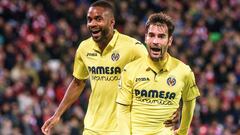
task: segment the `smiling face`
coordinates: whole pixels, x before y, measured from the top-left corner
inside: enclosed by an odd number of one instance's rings
[[[94,6],[96,7],[90,7],[88,11],[87,18],[87,26],[92,37],[94,41],[100,44],[106,44],[109,42],[113,35],[115,21],[113,15],[114,14],[109,12],[111,11],[106,8],[98,6]]]
[[[158,61],[163,60],[166,58],[168,47],[171,46],[172,42],[172,37],[173,36],[169,37],[168,32],[168,28],[166,24],[150,24],[145,35],[145,42],[147,45],[148,50],[150,58],[154,61]]]

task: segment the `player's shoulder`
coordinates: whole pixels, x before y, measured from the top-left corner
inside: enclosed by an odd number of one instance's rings
[[[119,34],[119,40],[122,42],[124,42],[129,43],[127,44],[131,46],[132,45],[143,45],[140,41],[134,38],[124,34],[120,33]]]
[[[125,51],[130,52],[133,57],[140,57],[140,55],[145,54],[147,54],[147,50],[145,46],[138,40],[132,37],[122,34],[120,34],[119,39],[119,47],[124,47],[125,49]],[[138,56],[133,56],[136,55]]]
[[[83,47],[88,46],[94,43],[91,37],[88,38],[82,41],[79,45],[79,47]]]
[[[80,42],[78,46],[77,52],[81,51],[85,51],[91,48],[90,45],[91,47],[94,43],[91,37],[88,38]]]
[[[144,62],[145,58],[143,57],[141,58],[140,58],[131,62],[130,62],[127,64],[126,64],[124,68],[126,69],[130,69],[130,70],[134,69],[135,70],[139,70],[137,69],[143,67],[141,66],[145,64],[145,60]]]
[[[178,59],[174,57],[171,57],[172,61],[172,64],[177,67],[178,67],[178,68],[182,73],[185,72],[183,73],[187,73],[191,72],[191,69],[189,65]]]

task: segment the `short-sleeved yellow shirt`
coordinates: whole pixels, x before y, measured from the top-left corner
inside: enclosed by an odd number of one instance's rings
[[[115,30],[114,35],[112,39],[102,53],[98,46],[91,37],[90,38],[82,42],[77,50],[74,62],[74,66],[73,77],[80,79],[85,79],[89,78],[90,80],[92,91],[90,96],[88,108],[86,116],[84,121],[85,129],[92,130],[92,131],[107,134],[109,132],[117,132],[116,105],[116,100],[118,88],[118,81],[120,80],[120,76],[124,66],[128,63],[137,59],[148,54],[147,53],[145,46],[135,39],[125,35],[121,34]]]
[[[131,127],[133,135],[145,134],[152,135],[173,134],[173,131],[169,128],[165,128],[163,122],[169,119],[179,106],[179,104],[181,97],[184,101],[188,101],[193,99],[200,95],[198,88],[195,82],[195,78],[193,73],[188,65],[186,65],[177,59],[172,57],[168,54],[167,59],[163,62],[155,62],[151,61],[149,57],[141,58],[137,60],[126,65],[122,73],[119,94],[118,92],[117,102],[123,104],[127,105],[131,105]]]

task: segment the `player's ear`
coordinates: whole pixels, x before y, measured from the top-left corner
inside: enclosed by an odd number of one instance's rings
[[[115,19],[113,17],[111,20],[111,24],[114,28],[115,23]]]
[[[148,34],[148,30],[145,30],[145,38],[144,39],[146,44],[146,42]]]
[[[147,34],[147,33],[145,33],[145,37],[144,40],[146,44]]]
[[[172,45],[173,37],[171,37],[173,36],[169,37],[168,46],[171,46]]]

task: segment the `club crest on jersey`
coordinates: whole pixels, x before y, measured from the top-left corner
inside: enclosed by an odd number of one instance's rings
[[[117,52],[113,52],[112,56],[111,54],[111,58],[113,61],[117,61],[120,57],[120,54]]]
[[[170,86],[174,86],[176,83],[176,79],[173,77],[168,77],[167,82],[168,85]]]

